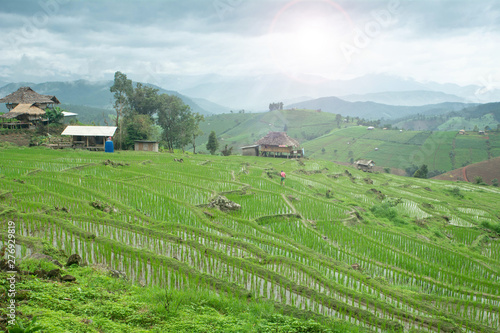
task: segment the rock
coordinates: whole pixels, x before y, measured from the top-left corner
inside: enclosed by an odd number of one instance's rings
[[[33,274],[34,275],[40,278],[46,278],[48,272],[42,269],[40,270],[35,270]]]
[[[121,278],[126,279],[127,277],[125,273],[125,272],[120,271],[111,269],[109,272],[110,276],[114,278]]]
[[[363,179],[366,184],[373,184],[373,180],[367,177],[368,178],[365,178]]]
[[[241,205],[238,204],[228,199],[224,196],[219,195],[218,197],[217,197],[211,202],[207,205],[210,208],[217,208],[221,210],[222,211],[232,211],[241,209]]]
[[[84,319],[83,318],[82,323],[89,325],[93,323],[94,322],[90,319]]]
[[[77,254],[72,254],[68,259],[66,265],[66,266],[70,266],[74,264],[78,265],[79,266],[81,262],[82,258]]]
[[[361,268],[359,264],[358,263],[354,263],[351,267],[352,269],[357,270],[361,270]]]
[[[211,213],[207,211],[203,211],[203,213],[207,216],[211,218],[214,218],[214,215]]]
[[[428,191],[432,191],[433,190],[428,187],[424,187],[424,189]]]
[[[54,260],[51,256],[40,253],[34,253],[28,258],[34,259],[50,261],[52,261]]]
[[[72,282],[76,281],[76,278],[74,276],[70,275],[66,275],[61,278],[62,283],[63,282]]]
[[[61,273],[60,269],[54,269],[52,270],[47,273],[47,277],[50,278],[55,279],[59,279],[61,277]]]

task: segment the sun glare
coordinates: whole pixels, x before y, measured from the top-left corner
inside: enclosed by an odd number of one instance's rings
[[[295,1],[285,6],[277,15],[270,29],[270,50],[276,66],[284,73],[294,78],[305,75],[327,78],[335,77],[341,68],[342,62],[339,44],[345,34],[349,33],[351,26],[347,16],[340,8],[328,1],[307,2]]]

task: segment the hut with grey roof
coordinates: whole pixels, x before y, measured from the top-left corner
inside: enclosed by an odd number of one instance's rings
[[[259,145],[259,151],[261,156],[284,157],[302,157],[302,151],[299,147],[301,146],[298,141],[294,139],[289,137],[285,132],[269,132],[266,136],[257,141],[256,144]]]
[[[89,150],[104,150],[105,146],[106,139],[109,137],[113,137],[116,131],[117,127],[109,126],[67,126],[65,130],[60,134],[63,136],[72,136],[72,148],[83,148]]]
[[[362,159],[355,161],[354,165],[356,165],[357,169],[367,172],[372,172],[373,166],[374,168],[375,162],[372,160]]]

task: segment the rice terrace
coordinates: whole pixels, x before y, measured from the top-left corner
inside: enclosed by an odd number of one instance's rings
[[[39,251],[64,261],[70,254],[78,254],[88,267],[72,266],[60,269],[77,277],[77,284],[63,283],[56,288],[33,275],[24,275],[18,284],[32,287],[24,293],[18,306],[24,317],[35,318],[52,332],[169,331],[173,315],[180,318],[201,316],[202,308],[211,308],[211,298],[226,299],[264,318],[274,312],[285,318],[299,318],[305,330],[282,330],[296,332],[404,332],[497,332],[500,328],[500,257],[498,187],[401,177],[383,173],[367,173],[321,160],[135,152],[112,153],[4,146],[0,151],[0,213],[2,225],[2,244],[7,245],[7,224],[12,220],[16,228],[16,256],[25,258]],[[159,297],[170,291],[177,308],[151,303],[131,310],[138,300],[124,306],[127,315],[114,308],[86,307],[79,302],[108,302],[97,298],[102,286],[111,294],[139,289]],[[228,326],[217,327],[221,317],[230,317],[231,310],[225,309],[212,314],[218,321],[208,328],[176,329],[182,331],[234,331]],[[24,260],[24,269],[59,268],[49,261]],[[221,195],[241,209],[219,209],[208,204]],[[91,267],[102,267],[128,279],[110,278]],[[288,173],[285,186],[280,186],[279,173],[282,169]],[[68,319],[58,321],[61,311],[67,312]],[[67,293],[66,298],[58,300],[56,295]]]
[[[0,332],[9,333],[500,333],[500,53],[500,0],[172,0],[118,1],[18,0],[0,2],[0,219]]]

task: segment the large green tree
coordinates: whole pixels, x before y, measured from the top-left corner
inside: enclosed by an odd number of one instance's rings
[[[148,140],[152,134],[153,128],[153,122],[150,116],[147,115],[134,113],[125,117],[122,125],[125,129],[125,141],[124,139],[125,148],[129,149],[133,148],[136,140]]]
[[[157,123],[163,128],[163,134],[162,136],[169,151],[173,151],[174,148],[182,148],[191,142],[194,118],[193,119],[190,107],[184,103],[179,97],[165,94],[159,95],[160,106],[159,106]]]
[[[121,125],[123,118],[126,113],[130,111],[130,106],[129,99],[133,92],[132,81],[127,78],[127,76],[119,71],[116,71],[114,77],[114,84],[110,87],[110,91],[114,93],[114,100],[115,98],[114,108],[116,112],[115,123],[118,128],[119,136],[120,137],[119,142],[121,148],[123,148],[123,130]]]
[[[158,92],[159,90],[150,86],[144,85],[138,82],[133,90],[129,99],[131,109],[138,114],[147,115],[151,117],[158,112],[161,104],[159,98]]]
[[[210,135],[209,136],[208,141],[206,145],[206,148],[213,156],[217,150],[219,146],[215,131],[211,131]]]

